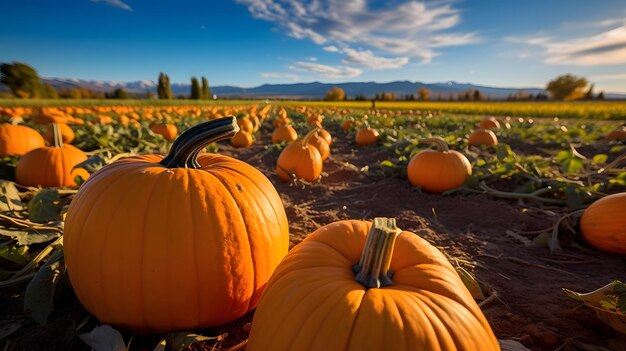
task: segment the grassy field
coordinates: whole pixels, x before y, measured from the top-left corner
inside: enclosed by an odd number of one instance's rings
[[[380,109],[417,110],[424,111],[439,111],[456,114],[535,117],[548,117],[622,120],[626,119],[626,101],[612,101],[592,102],[588,101],[572,102],[420,102],[416,101],[406,102],[402,101],[388,102],[378,101],[375,106]],[[51,100],[40,99],[35,100],[0,99],[0,106],[85,106],[100,105],[109,106],[113,105],[136,106],[196,105],[232,105],[265,103],[267,100],[217,100],[213,101],[183,100],[76,100],[69,99]],[[318,101],[282,101],[270,100],[274,104],[296,107],[297,106],[343,108],[360,109],[369,109],[373,104],[369,101],[342,101],[338,102]]]

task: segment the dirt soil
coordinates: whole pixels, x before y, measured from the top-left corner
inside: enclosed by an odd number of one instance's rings
[[[474,273],[488,295],[498,294],[482,307],[498,339],[514,339],[532,350],[578,350],[586,344],[614,350],[626,350],[624,338],[597,319],[589,308],[581,308],[562,293],[561,287],[586,293],[617,279],[626,282],[626,259],[601,253],[591,248],[578,235],[564,230],[560,235],[563,252],[551,254],[548,248],[533,244],[532,240],[537,234],[532,232],[551,227],[556,219],[568,210],[561,208],[531,208],[516,201],[497,199],[484,195],[446,197],[422,193],[411,188],[408,181],[361,171],[364,166],[374,170],[378,162],[391,156],[380,147],[357,148],[353,142],[353,135],[346,135],[335,125],[328,128],[333,137],[331,156],[324,162],[324,174],[320,181],[312,184],[289,184],[281,182],[273,173],[279,150],[269,147],[271,130],[262,131],[252,147],[238,150],[226,144],[220,145],[220,153],[234,156],[255,166],[268,176],[280,194],[289,220],[292,246],[298,244],[311,232],[334,221],[348,219],[371,219],[376,216],[395,217],[400,228],[416,233],[438,247],[450,258]],[[34,345],[49,345],[47,338],[58,339],[49,334],[63,332],[70,321],[80,321],[88,315],[77,302],[54,314],[66,316],[56,324],[66,324],[64,328],[47,327],[35,334],[41,343],[30,341],[28,332],[19,331],[15,349],[30,349]],[[229,334],[219,347],[231,347],[245,340],[252,314],[227,326],[211,331],[200,331],[207,335]],[[0,296],[0,308],[18,313],[21,308],[19,295]],[[85,345],[65,334],[66,345],[57,349],[83,349]],[[133,341],[149,349],[156,339],[139,338]],[[97,324],[91,317],[89,323],[81,332],[88,331]]]

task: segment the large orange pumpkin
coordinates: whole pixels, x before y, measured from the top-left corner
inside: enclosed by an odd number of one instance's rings
[[[237,318],[254,309],[272,272],[287,252],[289,243],[287,218],[279,196],[269,180],[257,169],[237,159],[217,154],[199,154],[210,143],[232,137],[238,129],[235,117],[227,117],[198,124],[182,134],[173,144],[168,156],[149,155],[126,158],[106,166],[97,172],[82,186],[70,205],[65,222],[64,246],[65,258],[71,284],[83,305],[101,321],[141,333],[160,332],[216,326]]]
[[[31,151],[24,155],[20,158],[16,167],[16,179],[17,183],[27,186],[58,187],[73,187],[77,186],[75,179],[78,176],[84,179],[88,178],[89,174],[85,169],[79,168],[73,168],[78,164],[86,160],[87,156],[83,151],[69,144],[63,144],[61,133],[57,124],[53,124],[53,133],[54,139],[51,146],[45,146]]]
[[[471,147],[471,145],[487,145],[492,146],[499,144],[496,136],[491,130],[480,128],[478,128],[471,133],[468,139],[468,143]]]
[[[310,138],[316,133],[316,128],[305,136],[302,140],[293,142],[286,146],[281,152],[277,161],[276,172],[279,178],[284,181],[289,181],[294,177],[299,179],[303,179],[310,182],[315,180],[321,175],[323,163],[321,155],[318,149],[309,143]]]
[[[63,143],[71,143],[75,138],[75,133],[69,125],[65,124],[57,124],[60,131],[62,137]],[[45,140],[51,145],[54,143],[53,125],[48,125],[43,135]]]
[[[280,143],[285,141],[289,142],[293,141],[297,139],[297,133],[294,128],[290,125],[283,124],[276,128],[272,134],[272,143],[275,144]]]
[[[340,351],[382,350],[405,351],[421,350],[494,351],[500,349],[497,340],[483,314],[455,270],[440,251],[415,234],[397,229],[393,219],[376,218],[373,223],[361,221],[339,221],[320,228],[295,247],[279,265],[268,284],[254,316],[247,351],[315,350]]]
[[[360,146],[362,146],[374,144],[378,141],[379,135],[378,131],[369,127],[366,127],[361,129],[357,131],[356,136],[356,144]]]
[[[418,153],[410,160],[407,169],[408,178],[413,186],[419,186],[427,192],[440,193],[459,187],[464,184],[467,178],[472,172],[471,166],[467,158],[462,154],[454,150],[450,150],[444,140],[437,138],[420,139],[420,143],[431,143],[436,145],[439,150],[425,150]]]
[[[17,125],[17,118],[11,124],[0,124],[0,157],[15,156],[23,155],[35,149],[45,146],[44,138],[35,130],[26,126]]]
[[[586,209],[583,214],[580,221],[580,227],[583,238],[590,244],[601,251],[621,255],[626,255],[626,193],[617,193],[605,197],[595,202]]]

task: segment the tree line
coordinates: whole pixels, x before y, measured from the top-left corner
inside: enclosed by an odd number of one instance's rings
[[[6,97],[14,97],[24,99],[35,98],[52,99],[64,98],[73,99],[109,99],[154,98],[154,95],[149,91],[144,94],[134,94],[128,93],[124,88],[117,88],[112,91],[106,92],[95,91],[84,87],[80,87],[61,89],[55,89],[51,84],[43,82],[34,68],[27,64],[18,62],[0,64],[0,82],[8,87],[11,91],[11,95],[6,95]],[[195,77],[191,77],[191,90],[188,98],[198,100],[210,100],[212,97],[207,77],[202,76],[200,81]],[[169,76],[164,73],[160,73],[158,78],[157,93],[157,99],[175,99],[171,86]],[[5,97],[3,93],[0,97]]]

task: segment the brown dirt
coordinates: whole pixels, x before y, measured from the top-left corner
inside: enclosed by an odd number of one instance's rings
[[[396,217],[400,228],[417,233],[441,249],[448,256],[473,272],[487,293],[497,292],[498,298],[482,307],[498,339],[515,339],[533,350],[554,350],[565,344],[561,350],[577,350],[575,341],[608,348],[610,340],[618,337],[616,333],[597,319],[591,311],[566,298],[561,291],[563,287],[578,291],[591,291],[616,279],[626,281],[626,259],[604,254],[592,249],[576,234],[562,233],[563,252],[552,255],[546,247],[525,244],[523,240],[511,235],[506,231],[535,231],[549,227],[566,210],[559,208],[542,209],[526,207],[519,202],[492,198],[485,195],[450,197],[422,193],[411,188],[407,180],[361,171],[364,166],[374,170],[378,162],[391,156],[387,151],[379,147],[356,148],[352,135],[346,135],[336,126],[329,126],[329,130],[334,137],[330,158],[324,163],[324,174],[320,181],[310,184],[289,184],[281,182],[273,171],[279,152],[275,147],[269,147],[271,131],[263,130],[251,148],[236,149],[227,144],[220,144],[220,153],[233,156],[252,164],[268,176],[280,194],[289,220],[292,246],[298,244],[312,231],[334,221],[346,219],[371,219],[376,216]],[[34,322],[19,319],[26,325],[12,337],[15,350],[37,349],[45,345],[50,349],[87,349],[74,335],[75,324],[89,316],[73,297],[69,296],[58,303],[51,326],[36,327]],[[218,347],[230,347],[245,340],[252,314],[221,328],[197,332],[207,335],[230,334]],[[0,295],[0,309],[11,315],[20,315],[21,297],[17,288]],[[159,339],[142,337],[133,339],[134,347],[149,350]],[[87,332],[98,324],[91,318],[80,332]],[[531,240],[535,235],[521,235]]]

